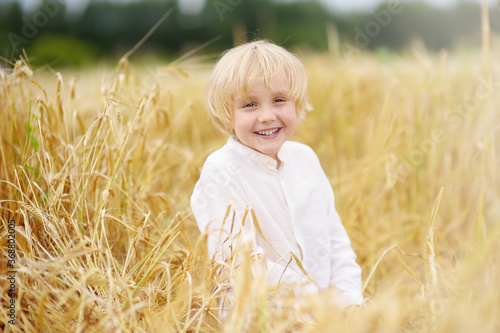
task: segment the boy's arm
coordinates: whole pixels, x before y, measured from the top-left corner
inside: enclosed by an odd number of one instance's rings
[[[191,197],[191,207],[198,226],[201,232],[207,232],[208,236],[208,251],[210,257],[216,256],[215,260],[224,260],[229,258],[231,254],[233,239],[240,231],[242,224],[242,220],[246,205],[246,196],[244,192],[236,181],[235,177],[230,168],[217,167],[207,161],[204,166],[202,172]]]
[[[333,190],[327,177],[322,170],[325,197],[328,199],[329,236],[331,253],[331,260],[330,286],[334,286],[340,295],[343,302],[344,307],[352,305],[359,305],[363,304],[361,273],[361,268],[356,262],[356,255],[352,249],[350,240],[348,235],[335,208],[335,200]]]
[[[363,304],[361,273],[361,268],[356,262],[356,256],[351,246],[350,240],[344,227],[341,222],[340,218],[334,207],[334,201],[332,201],[333,211],[330,218],[330,237],[331,259],[331,266],[330,285],[335,287],[340,295],[345,307],[352,305],[359,305]]]

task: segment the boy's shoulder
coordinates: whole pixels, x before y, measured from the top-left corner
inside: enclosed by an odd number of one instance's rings
[[[295,167],[295,169],[306,170],[318,170],[322,168],[320,161],[317,155],[313,149],[309,146],[305,144],[299,142],[293,141],[287,141],[283,147],[283,155],[278,154],[278,156],[287,162],[293,164]]]
[[[225,145],[214,151],[206,158],[204,167],[209,166],[218,169],[226,168],[227,166],[238,162],[238,157],[236,153],[235,155],[234,147],[232,147],[232,144],[229,140]]]
[[[296,152],[311,153],[315,154],[312,148],[309,146],[303,143],[295,141],[287,140],[284,145],[287,148],[285,149],[291,150]]]
[[[295,141],[289,141],[291,140],[287,141],[286,141],[283,147],[287,155],[288,154],[296,157],[305,158],[312,158],[317,159],[317,156],[313,149],[309,146],[303,143]]]

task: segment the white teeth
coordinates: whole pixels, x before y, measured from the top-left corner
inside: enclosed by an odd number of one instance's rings
[[[261,135],[265,135],[267,136],[275,134],[279,129],[274,129],[276,130],[260,131],[255,132],[259,134]]]

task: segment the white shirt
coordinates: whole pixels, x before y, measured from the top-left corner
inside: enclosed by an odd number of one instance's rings
[[[209,234],[208,245],[210,255],[223,260],[229,244],[223,241],[230,235],[232,215],[236,213],[237,221],[232,230],[232,236],[240,230],[242,217],[248,205],[254,210],[262,232],[262,237],[253,226],[257,246],[256,251],[265,256],[269,282],[273,284],[282,283],[306,282],[308,280],[300,267],[293,261],[289,263],[293,251],[314,284],[309,284],[308,292],[313,292],[333,286],[340,293],[343,307],[355,304],[362,304],[363,300],[361,292],[361,269],[355,260],[356,256],[350,245],[350,240],[335,209],[334,193],[315,153],[310,147],[300,143],[288,141],[282,146],[278,154],[281,164],[278,171],[276,160],[243,145],[231,137],[222,148],[214,152],[207,158],[191,198],[191,207],[200,230]],[[252,220],[250,213],[247,219],[244,230],[248,230]],[[225,223],[223,221],[230,203],[231,209]]]

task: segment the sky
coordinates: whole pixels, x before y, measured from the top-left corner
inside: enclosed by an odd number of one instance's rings
[[[356,10],[366,10],[370,11],[377,7],[384,0],[320,0],[329,10],[342,12]],[[455,4],[459,2],[458,0],[425,0],[425,2],[435,6],[443,7]],[[406,0],[392,0],[396,3],[402,3],[406,2]]]
[[[378,5],[386,1],[389,1],[397,3],[402,3],[412,1],[410,0],[317,0],[320,2],[331,12],[370,11],[374,10]],[[212,0],[177,0],[180,10],[181,10],[187,13],[195,13],[202,8],[205,1],[214,1]],[[423,0],[424,2],[437,7],[444,7],[453,5],[462,2],[482,2],[482,0]],[[274,0],[277,2],[289,2],[298,1],[300,0]],[[498,3],[500,0],[488,0],[489,3]],[[245,2],[249,0],[241,0]]]
[[[363,11],[371,11],[385,0],[319,0],[329,11],[336,12]],[[201,10],[206,1],[214,1],[212,0],[177,0],[179,8],[184,14],[195,14]],[[53,1],[64,2],[67,4],[68,11],[75,14],[80,13],[85,9],[89,1],[90,0],[55,0]],[[481,0],[423,0],[426,2],[435,6],[444,7],[455,4],[461,1],[481,2]],[[38,6],[41,0],[18,0],[26,11],[38,8]],[[278,2],[287,2],[296,1],[298,0],[274,0]],[[135,0],[111,0],[117,2],[129,2]],[[17,0],[0,0],[0,3],[12,2]],[[406,2],[412,0],[389,0],[396,2]],[[489,0],[490,3],[498,2],[499,0]],[[242,0],[246,2],[250,0]]]

